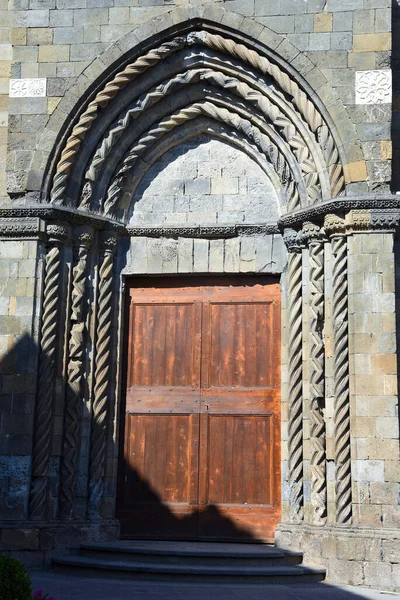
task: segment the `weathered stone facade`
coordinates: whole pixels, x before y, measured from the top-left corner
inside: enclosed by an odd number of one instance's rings
[[[125,279],[135,274],[266,273],[280,278],[282,293],[282,520],[275,537],[281,546],[303,550],[307,559],[327,566],[329,581],[375,587],[400,588],[398,360],[396,316],[399,308],[397,235],[400,213],[395,171],[392,178],[392,144],[397,162],[397,95],[391,105],[391,66],[397,81],[396,47],[391,54],[391,40],[398,9],[388,0],[211,0],[13,0],[13,9],[0,0],[1,36],[0,85],[0,345],[1,349],[0,474],[0,549],[10,550],[32,565],[42,564],[53,551],[90,539],[116,539],[120,528],[115,516]]]

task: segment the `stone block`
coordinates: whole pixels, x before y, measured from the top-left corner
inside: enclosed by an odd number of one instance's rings
[[[314,32],[322,33],[323,32],[331,32],[333,28],[333,14],[328,12],[324,12],[322,13],[318,13],[314,15]]]
[[[193,240],[185,238],[179,238],[178,243],[178,272],[183,273],[189,273],[193,272]]]
[[[354,463],[355,467],[354,474],[354,481],[384,482],[384,460],[355,460]]]
[[[223,273],[224,261],[224,240],[211,240],[209,244],[209,271],[216,273]]]
[[[353,561],[334,559],[330,559],[327,563],[327,575],[331,584],[342,584],[345,580],[347,584],[359,586],[363,584],[363,574],[362,563],[357,561]]]
[[[395,539],[382,539],[383,561],[390,563],[400,563],[400,534],[399,537]],[[400,577],[399,579],[399,586],[400,584]]]
[[[193,268],[194,272],[199,273],[207,273],[209,265],[209,244],[208,240],[195,239],[193,242]]]
[[[210,178],[198,178],[191,181],[185,181],[184,187],[185,189],[185,194],[193,195],[210,194],[211,188]]]
[[[355,162],[349,163],[344,166],[344,171],[347,184],[353,182],[363,181],[367,179],[367,170],[365,161],[357,161]]]
[[[348,11],[346,12],[337,12],[333,13],[333,31],[352,31],[353,25],[353,12]]]
[[[353,536],[349,537],[337,537],[337,558],[343,560],[343,559],[351,561],[362,561],[365,559],[366,551],[366,540],[361,538],[357,538]]]
[[[353,40],[353,52],[370,52],[375,51],[375,52],[387,50],[391,49],[391,33],[370,33],[372,34],[354,35]]]
[[[11,529],[4,528],[1,534],[1,549],[10,551],[19,550],[39,550],[39,529]]]
[[[376,588],[377,586],[377,582],[379,582],[379,587],[383,589],[391,589],[391,565],[386,563],[380,562],[366,562],[364,565],[365,585]]]
[[[44,45],[39,47],[38,58],[39,62],[64,62],[69,60],[70,52],[70,46],[66,45],[52,46],[54,45]]]
[[[49,27],[49,9],[40,9],[38,10],[32,10],[14,11],[13,14],[14,27],[20,28],[23,27]]]
[[[62,45],[83,43],[83,26],[77,26],[73,27],[55,27],[53,30],[53,36],[54,34],[53,43],[56,45]]]
[[[375,504],[392,505],[397,506],[398,501],[399,497],[399,484],[395,483],[370,482],[371,503]]]

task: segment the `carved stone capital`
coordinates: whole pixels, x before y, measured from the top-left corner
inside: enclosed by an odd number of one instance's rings
[[[288,228],[284,230],[283,238],[289,253],[300,253],[305,247],[305,239],[302,231],[297,231],[294,229]]]
[[[48,242],[51,244],[64,244],[68,243],[70,236],[70,227],[68,223],[61,221],[56,221],[49,223],[46,227],[46,232],[48,236]]]
[[[75,227],[72,234],[72,239],[74,247],[84,247],[88,249],[92,246],[93,240],[93,228],[85,226]]]
[[[346,235],[345,219],[340,217],[335,214],[329,214],[325,216],[324,223],[324,227],[326,234],[330,237],[338,236],[342,236]]]
[[[98,243],[98,247],[101,254],[114,255],[117,246],[117,242],[118,236],[116,232],[112,231],[103,231],[99,233]]]
[[[304,237],[306,244],[310,245],[315,244],[319,244],[325,242],[327,240],[324,228],[312,222],[306,221],[303,225],[302,229],[302,233]]]

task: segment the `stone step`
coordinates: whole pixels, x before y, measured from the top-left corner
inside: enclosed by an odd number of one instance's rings
[[[316,581],[322,581],[325,577],[325,570],[318,567],[305,567],[301,565],[280,565],[262,566],[239,565],[171,564],[164,561],[160,555],[160,562],[145,562],[130,560],[100,559],[102,558],[70,554],[71,555],[52,558],[53,569],[57,571],[77,575],[127,579],[136,579],[158,581],[173,581],[229,583],[290,583]]]
[[[271,546],[259,544],[208,543],[202,542],[193,543],[177,542],[121,541],[120,542],[89,544],[81,544],[79,555],[94,558],[151,563],[182,564],[207,565],[255,566],[290,565],[302,564],[302,552],[290,552]]]

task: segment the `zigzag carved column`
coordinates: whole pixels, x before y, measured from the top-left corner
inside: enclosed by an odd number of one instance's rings
[[[103,492],[103,482],[105,462],[109,384],[112,323],[113,264],[117,238],[115,232],[102,232],[100,236],[100,252],[96,331],[94,386],[93,395],[92,425],[90,455],[89,490],[88,517],[97,519],[100,515],[100,509]]]
[[[331,239],[332,253],[334,258],[333,271],[333,318],[334,340],[334,394],[335,398],[334,431],[336,474],[335,488],[336,496],[336,524],[341,525],[350,525],[352,520],[352,489],[351,464],[350,413],[349,366],[348,328],[348,295],[347,250],[347,239],[344,219],[339,218],[335,215],[326,215],[325,220],[325,230]]]
[[[48,473],[51,445],[53,418],[53,401],[55,377],[55,360],[57,336],[57,329],[59,322],[61,245],[68,239],[69,233],[68,225],[63,223],[55,223],[47,226],[48,241],[46,251],[42,314],[40,334],[40,348],[38,382],[35,415],[35,435],[32,456],[32,473],[29,503],[29,513],[32,518],[41,519],[45,518],[48,481]]]
[[[304,517],[303,468],[303,398],[302,379],[303,375],[302,362],[302,250],[304,246],[302,233],[287,228],[284,233],[284,238],[288,251],[288,310],[289,316],[288,321],[288,382],[289,410],[288,420],[289,438],[288,442],[289,450],[289,472],[288,476],[290,492],[290,520],[294,523],[300,523]]]
[[[60,505],[60,516],[69,519],[72,515],[75,488],[76,470],[79,445],[79,437],[82,406],[82,389],[84,370],[84,359],[87,307],[87,302],[85,297],[87,276],[87,260],[93,237],[93,230],[88,227],[77,227],[73,235],[73,264],[69,344],[69,356],[67,370],[67,385],[65,403],[64,437],[63,456],[61,470]]]
[[[312,518],[315,525],[322,525],[326,524],[327,508],[326,452],[326,430],[324,413],[325,391],[325,348],[323,331],[324,327],[324,246],[325,236],[322,228],[312,223],[304,223],[303,232],[308,241],[309,249],[310,319],[310,428],[311,450],[311,502],[313,509],[313,514]]]

